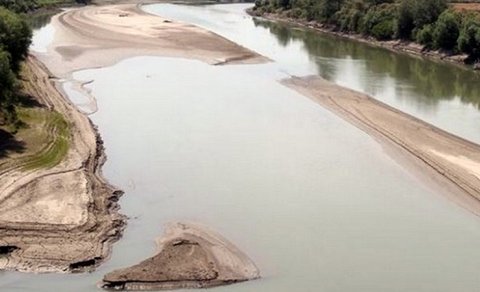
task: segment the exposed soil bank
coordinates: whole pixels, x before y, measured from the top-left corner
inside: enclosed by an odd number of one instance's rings
[[[57,90],[49,72],[36,58],[30,56],[26,62],[29,72],[24,81],[26,93],[34,97],[45,107],[58,112],[68,119],[71,131],[69,149],[65,159],[54,167],[26,171],[21,165],[14,165],[4,169],[0,175],[0,259],[0,269],[13,270],[28,272],[73,272],[91,270],[104,261],[110,255],[112,243],[119,238],[123,229],[125,218],[117,213],[118,206],[116,202],[121,194],[102,179],[100,169],[105,159],[102,142],[90,120],[82,114]]]
[[[159,290],[189,288],[203,288],[230,284],[259,278],[260,274],[253,262],[241,251],[221,236],[212,231],[198,225],[182,223],[168,224],[165,235],[157,241],[159,253],[135,266],[111,272],[105,276],[101,285],[103,289],[120,290]]]
[[[393,108],[373,98],[361,93],[341,87],[316,76],[301,78],[295,77],[281,81],[283,84],[310,98],[379,140],[397,148],[410,157],[414,157],[423,174],[433,170],[432,174],[443,177],[443,182],[447,182],[461,189],[463,197],[455,200],[477,214],[480,206],[480,145],[468,141],[433,126],[414,117]]]
[[[398,40],[384,41],[379,41],[371,37],[366,37],[359,34],[352,34],[340,32],[332,28],[313,21],[309,22],[305,20],[301,20],[282,16],[272,13],[265,13],[259,16],[252,9],[246,10],[250,15],[264,18],[268,20],[276,21],[295,25],[316,30],[320,32],[326,33],[340,37],[353,40],[387,49],[394,52],[406,53],[414,56],[427,57],[436,60],[444,61],[456,65],[460,65],[465,68],[478,70],[480,68],[480,64],[474,64],[473,66],[467,65],[467,61],[468,55],[462,54],[451,55],[446,52],[438,51],[426,50],[423,45],[414,42]]]

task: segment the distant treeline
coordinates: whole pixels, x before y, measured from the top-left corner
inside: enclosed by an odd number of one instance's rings
[[[64,5],[69,5],[78,3],[79,4],[88,4],[92,0],[0,0],[0,5],[8,9],[17,13],[22,13],[31,12],[37,9],[42,8],[49,8]]]
[[[259,15],[266,13],[283,13],[288,17],[310,21],[316,21],[343,32],[361,34],[381,40],[401,39],[415,41],[431,49],[440,49],[455,53],[465,53],[469,55],[469,61],[473,62],[480,60],[480,13],[474,11],[468,12],[456,10],[450,7],[446,0],[256,0],[254,10]]]

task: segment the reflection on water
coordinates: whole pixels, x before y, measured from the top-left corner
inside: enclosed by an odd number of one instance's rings
[[[50,23],[50,19],[56,14],[60,11],[52,10],[48,10],[46,11],[42,11],[37,13],[29,14],[27,18],[26,17],[27,21],[34,31],[35,30],[39,29]]]
[[[458,97],[465,103],[470,103],[480,109],[480,75],[467,69],[453,67],[453,65],[429,61],[422,58],[416,58],[402,54],[394,53],[384,49],[361,44],[344,39],[324,34],[319,37],[319,33],[311,30],[293,29],[284,24],[258,19],[254,19],[255,26],[266,28],[277,38],[279,44],[286,47],[294,40],[302,42],[310,57],[318,66],[318,74],[329,80],[335,80],[342,72],[341,67],[338,63],[344,60],[354,61],[365,70],[364,74],[372,79],[392,78],[403,84],[407,84],[415,89],[416,95],[410,95],[411,98],[421,98],[422,102],[434,104],[442,100],[451,100]],[[375,94],[375,86],[371,86],[366,90],[370,93]],[[402,91],[397,95],[403,95]],[[395,88],[401,91],[402,88]],[[370,85],[375,85],[372,81]]]
[[[396,108],[469,140],[480,143],[480,74],[469,70],[448,64],[397,53],[362,43],[283,24],[253,18],[247,15],[244,11],[249,5],[234,4],[197,7],[168,5],[151,5],[143,8],[149,12],[172,19],[192,23],[213,31],[221,35],[274,60],[272,67],[277,68],[267,73],[280,79],[292,75],[300,76],[316,74],[340,85],[369,94],[382,101]]]

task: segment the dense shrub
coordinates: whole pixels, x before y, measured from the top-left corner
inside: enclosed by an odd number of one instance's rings
[[[468,14],[464,19],[461,28],[459,37],[457,41],[458,43],[458,48],[461,52],[469,54],[473,62],[480,59],[480,16],[473,14]]]
[[[321,23],[332,25],[337,29],[345,32],[362,33],[380,40],[387,40],[396,38],[416,41],[431,49],[441,49],[464,52],[477,60],[480,58],[480,14],[470,13],[461,13],[448,9],[447,0],[256,0],[256,10],[271,12],[278,9],[287,10],[287,15],[291,17],[317,21]]]
[[[0,7],[0,48],[10,55],[10,64],[14,71],[18,70],[20,61],[24,59],[28,52],[28,48],[31,42],[32,31],[24,19],[20,16],[4,8]]]
[[[433,25],[429,24],[427,24],[420,30],[418,32],[416,36],[416,38],[417,42],[423,45],[428,48],[433,48],[434,43],[433,38],[433,32],[434,28]]]
[[[379,40],[384,40],[393,39],[395,32],[395,22],[396,6],[391,4],[383,4],[376,6],[372,7],[365,16],[363,20],[362,28],[364,33],[372,36]]]
[[[460,32],[459,27],[459,18],[454,11],[448,10],[441,14],[439,18],[435,24],[435,28],[433,32],[433,40],[435,47],[448,50],[453,50],[457,48],[457,41],[459,37]]]

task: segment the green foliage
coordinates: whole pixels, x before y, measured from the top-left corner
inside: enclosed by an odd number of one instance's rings
[[[335,23],[341,31],[347,32],[351,32],[360,33],[361,31],[361,27],[365,13],[367,9],[364,3],[360,1],[349,1],[334,15]]]
[[[464,19],[461,27],[460,34],[458,40],[458,48],[461,52],[469,54],[472,61],[480,60],[480,16],[473,14],[468,14]]]
[[[421,29],[425,25],[433,23],[437,20],[440,14],[447,9],[447,0],[413,0],[413,5],[412,10],[414,22],[416,28]],[[404,1],[410,1],[408,0],[401,0]]]
[[[31,31],[29,27],[22,17],[0,6],[0,112],[8,124],[16,121],[15,107],[14,106],[16,86],[16,78],[15,73],[18,73],[21,61],[26,57],[31,38]]]
[[[423,45],[428,48],[433,48],[434,44],[433,35],[434,28],[433,25],[429,24],[427,24],[419,31],[418,32],[416,37],[417,42]]]
[[[17,164],[20,165],[27,170],[43,168],[50,168],[61,162],[68,152],[70,133],[70,127],[61,114],[50,111],[46,118],[46,131],[49,135],[50,143],[46,144],[39,152],[33,155],[22,158]]]
[[[255,0],[255,10],[260,15],[264,12],[275,12],[279,9],[287,11],[286,16],[310,21],[315,20],[321,23],[329,25],[335,29],[346,32],[359,33],[381,40],[399,39],[414,40],[430,49],[441,49],[469,54],[471,59],[480,60],[480,13],[456,12],[448,8],[448,0]]]
[[[457,45],[457,41],[460,33],[459,26],[460,23],[459,18],[456,13],[450,10],[448,10],[442,13],[435,24],[435,28],[433,32],[433,40],[435,47],[448,50],[452,50],[456,49]]]
[[[400,2],[398,9],[397,20],[397,36],[402,39],[411,39],[412,33],[415,28],[415,20],[414,16],[415,6],[415,0],[405,0]]]
[[[7,122],[10,123],[14,121],[16,116],[13,106],[13,91],[15,87],[15,76],[11,69],[10,64],[10,57],[8,53],[0,49],[0,112],[2,116],[6,117]]]
[[[372,36],[379,40],[388,40],[393,38],[395,33],[395,25],[396,6],[391,4],[380,4],[382,5],[373,6],[364,17],[362,26],[364,34]]]
[[[0,6],[2,6],[8,9],[17,13],[26,12],[34,10],[38,6],[36,1],[34,0],[0,0]]]
[[[32,33],[30,28],[24,19],[20,16],[4,8],[0,7],[0,48],[10,55],[10,64],[14,71],[17,72],[19,68],[19,63],[26,57],[31,40]]]

